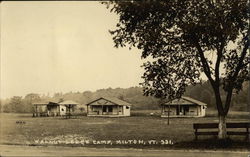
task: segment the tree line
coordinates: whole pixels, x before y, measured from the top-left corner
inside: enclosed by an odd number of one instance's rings
[[[52,96],[43,94],[43,95],[38,94],[34,93],[30,93],[23,97],[19,96],[13,96],[12,98],[6,99],[1,100],[1,111],[5,112],[20,113],[29,113],[33,112],[33,103],[38,102],[43,102],[65,100],[72,100],[77,102],[82,105],[86,104],[102,96],[111,97],[116,97],[123,100],[133,104],[133,109],[137,110],[141,109],[142,110],[148,110],[159,109],[159,106],[162,101],[159,99],[149,96],[144,96],[142,87],[131,87],[126,89],[122,88],[114,88],[100,89],[94,92],[89,91],[79,92],[58,93],[54,93]],[[203,102],[207,104],[209,109],[214,109],[216,108],[214,95],[210,85],[209,86],[209,82],[204,82],[203,84],[194,86],[189,86],[185,92],[185,96],[188,96]],[[233,97],[232,110],[245,111],[247,110],[248,98],[248,83],[244,83],[244,87],[242,91],[238,95]]]

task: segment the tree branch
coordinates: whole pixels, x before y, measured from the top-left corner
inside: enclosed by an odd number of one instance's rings
[[[220,68],[219,70],[220,66],[221,60],[223,56],[223,51],[225,44],[225,39],[224,38],[222,42],[221,43],[221,44],[219,48],[217,48],[217,58],[215,66],[215,81],[218,85],[219,83],[220,79],[219,81],[220,75]]]
[[[217,81],[213,80],[212,76],[211,75],[211,71],[207,61],[205,57],[201,47],[199,43],[198,42],[197,38],[193,35],[195,45],[198,51],[199,57],[200,55],[201,60],[204,70],[204,71],[210,82],[212,86],[215,93],[216,103],[217,108],[219,113],[219,115],[223,115],[225,114],[222,104],[221,95],[220,97],[219,82],[219,78]],[[217,72],[219,76],[219,68],[220,62],[222,55],[222,51],[220,55],[217,59],[217,67],[218,65]],[[222,48],[221,50],[223,50]]]
[[[246,42],[242,51],[241,54],[238,64],[236,68],[236,70],[229,83],[229,88],[225,104],[225,111],[223,111],[227,114],[229,110],[230,107],[233,89],[233,84],[237,78],[237,77],[239,73],[242,68],[243,67],[244,67],[243,61],[247,53],[247,51],[249,47],[250,42],[249,39],[249,32],[248,34],[245,38]]]
[[[202,65],[204,69],[204,71],[209,80],[214,87],[214,84],[215,86],[214,81],[211,76],[211,72],[207,61],[205,57],[202,49],[196,37],[194,36],[196,35],[193,35],[194,43],[196,48],[197,48],[199,56],[201,59]]]
[[[239,61],[234,74],[232,77],[232,81],[230,82],[234,82],[236,80],[238,75],[244,64],[243,65],[243,61],[247,53],[247,51],[249,48],[250,43],[249,36],[249,32],[248,34],[245,38],[246,42],[242,51]]]

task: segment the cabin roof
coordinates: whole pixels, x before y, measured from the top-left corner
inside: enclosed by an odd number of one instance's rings
[[[167,102],[162,105],[189,105],[196,104],[201,106],[205,106],[208,105],[204,103],[195,99],[189,97],[183,96],[179,99],[175,99],[172,101]]]
[[[53,106],[58,106],[59,104],[57,102],[51,101],[46,105]]]
[[[65,100],[65,101],[58,103],[61,105],[77,105],[80,104],[76,102],[71,100]]]
[[[85,105],[96,105],[98,104],[93,104],[93,103],[102,99],[109,101],[117,105],[122,106],[131,106],[131,104],[120,99],[113,97],[101,97]],[[105,105],[111,105],[109,104],[102,104]]]
[[[34,102],[36,103],[31,103],[34,105],[48,105],[48,102]]]
[[[43,102],[36,102],[32,104],[34,105],[50,105],[57,104],[57,102],[53,101],[47,101]]]
[[[56,105],[54,106],[61,105],[75,105],[79,104],[71,100],[67,100],[59,103],[54,101],[40,102],[33,103],[33,105],[47,105],[51,106]]]

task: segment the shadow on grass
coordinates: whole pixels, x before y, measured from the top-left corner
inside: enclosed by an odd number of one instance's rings
[[[209,139],[196,140],[190,141],[180,142],[175,144],[175,148],[195,149],[204,149],[208,150],[221,149],[225,150],[240,149],[245,149],[250,150],[250,141],[236,140],[229,139],[221,140],[213,138],[209,138]]]
[[[176,143],[173,145],[122,145],[96,145],[90,144],[90,145],[70,144],[61,144],[53,145],[47,144],[49,145],[33,144],[20,144],[8,143],[4,143],[2,144],[9,145],[16,145],[37,146],[57,146],[68,147],[72,147],[101,148],[118,148],[123,149],[121,148],[132,149],[130,148],[137,149],[148,149],[155,150],[153,149],[162,150],[210,150],[214,151],[218,150],[223,151],[250,151],[250,142],[239,140],[234,140],[228,139],[224,140],[212,139],[204,139],[206,140],[188,141]]]

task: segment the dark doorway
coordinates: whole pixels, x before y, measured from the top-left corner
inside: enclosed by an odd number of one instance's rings
[[[113,112],[113,107],[112,106],[108,106],[108,112]]]
[[[103,106],[103,112],[106,112],[107,110],[107,106]]]
[[[189,111],[189,106],[183,106],[184,114],[185,116]]]
[[[180,109],[178,105],[176,107],[176,115],[179,115],[180,113]]]

